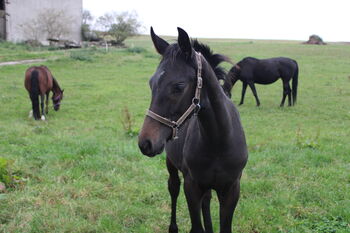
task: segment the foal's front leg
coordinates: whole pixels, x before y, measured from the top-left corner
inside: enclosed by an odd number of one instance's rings
[[[232,233],[232,220],[234,212],[235,209],[238,202],[240,191],[240,181],[238,180],[237,179],[236,183],[232,184],[232,186],[225,190],[221,190],[217,191],[219,201],[220,205],[220,233]]]
[[[205,230],[206,233],[213,233],[213,229],[212,225],[210,209],[211,194],[211,190],[208,190],[204,195],[202,201],[202,211],[204,224]]]
[[[203,194],[205,193],[198,185],[197,183],[193,181],[190,177],[186,176],[188,177],[184,177],[184,189],[190,215],[192,227],[191,228],[190,233],[205,233],[205,232],[202,226],[201,219],[201,207]]]
[[[170,160],[167,157],[166,162],[167,167],[169,174],[168,185],[168,189],[171,196],[171,220],[169,228],[169,233],[177,233],[178,231],[178,227],[176,221],[176,211],[177,199],[179,194],[180,186],[180,179],[178,175],[178,171],[176,167],[172,164]]]

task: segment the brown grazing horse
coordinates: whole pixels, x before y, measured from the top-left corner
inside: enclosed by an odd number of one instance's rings
[[[40,119],[45,120],[45,115],[48,114],[48,99],[51,90],[53,93],[52,99],[54,106],[54,110],[58,112],[63,96],[63,91],[60,87],[57,81],[53,76],[50,71],[47,67],[42,65],[43,66],[34,66],[27,69],[25,73],[25,79],[24,83],[25,87],[29,93],[30,98],[32,103],[32,112],[35,119],[36,120]],[[41,98],[41,105],[42,115],[40,114],[39,105],[39,94]],[[44,112],[44,100],[46,94],[46,108]]]

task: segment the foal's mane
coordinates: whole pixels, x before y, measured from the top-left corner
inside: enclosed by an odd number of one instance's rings
[[[213,52],[208,45],[201,43],[196,39],[192,40],[192,45],[195,51],[200,52],[205,58],[211,66],[214,71],[215,75],[216,75],[218,80],[223,80],[225,83],[227,74],[224,68],[220,67],[219,65],[220,63],[225,61],[231,63],[232,63],[230,59],[227,57],[223,55],[219,54],[214,54]]]
[[[53,80],[53,89],[59,89],[57,90],[61,91],[61,89],[56,79],[52,76]]]

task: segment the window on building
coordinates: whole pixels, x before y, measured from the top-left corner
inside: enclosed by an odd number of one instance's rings
[[[0,10],[5,10],[5,0],[0,0]]]

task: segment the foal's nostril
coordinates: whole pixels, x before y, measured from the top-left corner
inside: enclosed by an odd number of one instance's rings
[[[152,142],[151,144],[150,140],[146,139],[146,140],[139,142],[139,147],[141,151],[143,154],[148,155],[152,153]]]

